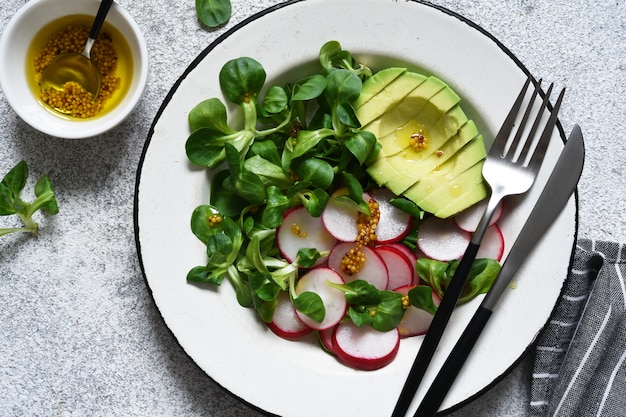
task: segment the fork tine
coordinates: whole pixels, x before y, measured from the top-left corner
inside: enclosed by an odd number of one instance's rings
[[[522,135],[530,117],[536,98],[541,87],[542,80],[540,79],[536,84],[531,96],[529,103],[526,108],[517,130],[514,138],[511,142],[503,156],[507,155],[509,151],[516,152],[521,140]],[[529,143],[528,135],[524,143],[524,144]],[[530,138],[534,137],[534,132],[531,132]],[[543,111],[543,106],[539,113],[542,114]],[[513,160],[514,156],[509,159]]]
[[[531,80],[529,75],[525,82],[507,116],[495,138],[491,146],[489,153],[494,155],[503,156],[507,140],[511,132],[521,106],[525,98],[526,92]]]
[[[556,124],[558,114],[566,89],[563,87],[552,110],[549,118],[545,126],[536,148],[529,162],[528,167],[535,172],[539,170],[540,165],[544,158],[552,133],[553,129]]]
[[[541,120],[548,103],[550,97],[552,92],[553,87],[553,83],[552,83],[545,94],[530,131],[524,144],[523,148],[520,153],[518,159],[518,163],[523,166],[526,164],[526,160],[532,144],[537,132]],[[526,109],[529,114],[534,104],[534,96],[528,108]],[[524,126],[520,126],[520,131],[517,133],[521,135],[521,128]]]

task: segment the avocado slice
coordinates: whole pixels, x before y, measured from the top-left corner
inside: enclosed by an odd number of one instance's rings
[[[475,203],[480,200],[473,200],[474,194],[466,194],[467,189],[474,191],[476,186],[482,183],[482,181],[477,183],[479,177],[482,177],[482,162],[479,162],[464,171],[454,178],[449,180],[435,191],[430,193],[417,203],[423,210],[441,215],[446,213],[439,208],[444,207],[444,209],[454,201],[456,206],[461,206],[465,207],[465,198],[469,201],[474,201],[470,205]],[[458,211],[451,210],[451,214],[456,214]],[[463,205],[458,202],[463,198]],[[480,195],[481,199],[487,195]]]
[[[379,80],[372,84],[372,89],[361,106],[355,108],[356,115],[364,128],[375,135],[382,147],[378,155],[369,165],[367,171],[374,181],[398,195],[402,194],[425,210],[439,216],[447,217],[486,197],[486,186],[482,177],[482,162],[486,155],[483,139],[473,121],[469,120],[461,106],[461,99],[446,83],[431,75],[407,92],[411,85],[407,79],[417,79],[412,71],[406,71],[387,82],[374,94],[370,93],[384,83]],[[391,77],[397,70],[382,78]]]
[[[390,177],[384,184],[389,189],[397,195],[401,194],[418,181],[432,171],[443,164],[452,157],[466,144],[471,140],[478,136],[478,130],[474,122],[469,120],[451,137],[434,152],[430,152],[427,157],[421,158],[423,152],[417,152],[410,147],[399,153],[387,158],[381,158],[373,163],[368,169],[368,173],[374,178],[373,172],[380,170],[385,170],[387,165],[393,167],[397,174]]]
[[[430,98],[413,99],[409,100],[405,99],[398,107],[381,118],[381,124],[378,130],[379,133],[391,132],[381,137],[379,141],[382,146],[378,156],[380,158],[388,157],[404,151],[411,151],[417,159],[425,159],[454,134],[468,119],[460,108],[455,108],[460,100],[451,88],[446,86]],[[428,141],[428,146],[418,152],[411,149],[411,136],[421,132]],[[418,113],[408,109],[421,107]],[[396,126],[406,120],[400,129]],[[395,129],[389,127],[396,125]],[[421,86],[415,90],[421,90]]]
[[[405,68],[391,67],[382,70],[374,74],[363,82],[362,91],[359,97],[353,104],[355,109],[360,107],[385,88],[393,81],[408,70]]]
[[[430,127],[430,123],[436,123],[440,115],[433,109],[434,105],[429,105],[430,99],[446,87],[446,84],[434,77],[428,77],[422,83],[395,102],[392,106],[388,106],[386,112],[382,113],[376,122],[369,125],[363,124],[364,128],[380,138],[384,137],[398,130],[399,127],[404,126],[410,122],[426,125],[426,128]],[[361,122],[361,109],[356,110],[357,117]],[[421,119],[417,116],[423,112]]]
[[[444,163],[430,172],[404,192],[405,197],[409,198],[425,210],[434,213],[448,205],[450,201],[442,201],[437,203],[437,208],[433,211],[430,209],[433,205],[432,200],[426,200],[430,195],[443,192],[441,190],[449,190],[448,197],[461,196],[452,192],[452,188],[464,191],[468,189],[467,182],[471,186],[482,181],[482,162],[485,157],[486,153],[481,136],[477,136],[463,147]],[[480,163],[478,175],[474,178],[466,178],[457,179],[461,174],[468,175],[465,171]],[[429,209],[420,205],[426,201],[429,201]],[[451,188],[451,184],[457,185]]]
[[[434,214],[436,217],[443,218],[447,218],[452,216],[477,203],[487,197],[488,193],[488,185],[483,181],[471,187],[458,198],[451,200],[450,204]]]
[[[370,98],[359,107],[354,109],[358,115],[358,119],[362,126],[366,126],[382,115],[388,112],[410,94],[410,92],[423,83],[427,78],[421,74],[410,72],[405,72],[393,80]],[[366,81],[363,85],[362,94],[364,90],[368,94],[369,88]]]

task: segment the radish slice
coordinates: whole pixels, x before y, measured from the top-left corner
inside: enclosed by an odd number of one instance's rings
[[[420,225],[418,231],[418,245],[421,251],[429,258],[442,261],[447,261],[455,259],[460,259],[463,255],[471,239],[471,234],[458,228],[453,219],[442,219],[432,216],[424,219]]]
[[[282,338],[290,340],[294,340],[304,336],[312,331],[312,328],[308,326],[299,318],[287,292],[285,291],[281,291],[278,296],[277,303],[272,322],[267,324],[270,330]]]
[[[292,262],[296,259],[298,251],[305,248],[314,248],[321,252],[325,251],[329,251],[336,245],[336,239],[327,232],[323,226],[321,218],[314,217],[309,214],[304,206],[298,206],[286,211],[283,217],[283,222],[277,230],[277,246],[283,256],[288,262]],[[318,265],[325,261],[325,257],[318,259]]]
[[[487,204],[487,200],[482,200],[454,216],[453,219],[459,228],[468,232],[473,232],[475,231],[486,208]],[[489,223],[490,226],[496,223],[501,217],[503,210],[503,203],[501,202],[497,207]]]
[[[500,228],[497,224],[494,224],[487,228],[476,257],[479,258],[489,258],[501,261],[504,251],[505,246],[504,242],[504,238]]]
[[[364,280],[375,286],[378,290],[383,290],[387,288],[389,280],[387,268],[384,262],[378,254],[371,248],[365,246],[360,249],[366,259],[363,265],[357,273],[350,275],[342,271],[341,264],[345,254],[356,248],[356,244],[351,242],[344,242],[336,245],[328,257],[328,266],[339,274],[343,278],[345,282],[351,282],[358,279]]]
[[[316,293],[321,297],[325,310],[325,316],[320,324],[306,315],[296,310],[297,316],[308,326],[316,330],[323,330],[335,326],[344,316],[347,310],[348,306],[344,293],[327,285],[327,281],[343,285],[344,281],[339,274],[328,268],[322,267],[318,267],[310,270],[299,279],[295,289],[297,295],[308,291]]]
[[[345,322],[338,325],[333,334],[333,345],[339,360],[347,365],[360,370],[375,370],[383,367],[391,362],[397,354],[400,340],[397,328],[387,332],[380,332],[368,326],[360,328],[351,322]]]
[[[387,289],[392,290],[399,287],[412,284],[414,276],[415,264],[411,264],[410,260],[399,250],[389,246],[379,246],[374,249],[377,254],[381,257],[387,268],[388,274],[388,280]]]
[[[413,273],[413,280],[412,284],[416,285],[420,285],[422,281],[420,277],[415,270],[415,266],[419,256],[422,255],[420,250],[414,252],[409,248],[401,243],[392,243],[386,245],[390,246],[404,253],[410,261],[412,267]]]
[[[347,207],[337,204],[335,200],[331,199],[326,205],[321,216],[322,222],[326,230],[337,240],[345,242],[355,242],[359,232],[357,227],[358,211],[355,207]],[[369,195],[364,193],[363,198],[366,202],[371,198]]]
[[[375,231],[377,242],[382,243],[386,243],[397,242],[406,236],[410,230],[412,222],[412,217],[407,213],[392,205],[390,201],[397,196],[385,188],[381,188],[371,192],[372,196],[379,203],[380,218]]]
[[[321,330],[318,333],[321,345],[324,350],[333,355],[337,354],[334,352],[333,339],[333,334],[336,327],[332,327],[327,329]]]
[[[398,328],[399,334],[401,338],[405,338],[425,334],[427,331],[431,323],[434,316],[424,310],[415,307],[411,305],[405,312],[403,317],[397,328]],[[395,291],[406,296],[409,290],[416,286],[412,285],[396,289]],[[439,306],[441,300],[433,290],[432,294],[435,305]]]
[[[417,254],[413,252],[410,248],[401,243],[388,243],[390,244],[385,244],[385,246],[391,247],[402,252],[409,260],[414,265],[418,258],[417,259]]]

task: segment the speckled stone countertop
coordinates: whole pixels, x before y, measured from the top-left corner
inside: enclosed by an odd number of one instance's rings
[[[0,416],[254,416],[262,414],[235,399],[204,374],[183,351],[168,330],[152,300],[141,273],[134,240],[133,205],[136,172],[149,127],[169,89],[195,57],[217,37],[251,15],[280,2],[275,0],[233,0],[233,15],[227,26],[211,31],[198,24],[193,0],[118,0],[138,22],[147,40],[151,62],[148,87],[137,109],[123,124],[103,136],[87,140],[65,140],[50,138],[32,129],[17,117],[0,91],[0,173],[4,174],[21,159],[28,161],[32,179],[48,172],[57,193],[61,212],[55,217],[39,217],[42,232],[38,238],[13,235],[0,238]],[[586,141],[587,162],[579,186],[579,237],[626,241],[626,173],[624,163],[626,148],[626,3],[618,0],[521,0],[505,2],[496,0],[433,1],[469,19],[499,39],[536,76],[568,88],[559,118],[566,133],[577,123],[581,125]],[[526,414],[532,358],[528,357],[488,392],[452,415],[459,416],[522,416]],[[9,20],[27,0],[3,0],[0,10],[0,33]]]

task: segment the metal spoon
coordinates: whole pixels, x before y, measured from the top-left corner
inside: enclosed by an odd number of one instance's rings
[[[99,92],[101,83],[101,76],[96,66],[91,59],[91,50],[96,38],[98,35],[113,2],[113,0],[102,0],[89,34],[89,37],[83,50],[81,53],[67,53],[59,55],[50,62],[43,71],[40,86],[42,90],[52,88],[58,90],[62,90],[64,85],[68,82],[73,81],[78,83],[87,91],[92,94],[92,98],[95,99]]]

